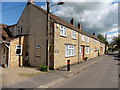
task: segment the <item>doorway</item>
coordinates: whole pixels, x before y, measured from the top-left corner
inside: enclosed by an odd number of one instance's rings
[[[1,64],[5,65],[5,63],[8,67],[8,55],[9,49],[5,46],[3,44],[2,51],[2,57]]]
[[[82,46],[82,61],[84,61],[85,55],[85,46]]]

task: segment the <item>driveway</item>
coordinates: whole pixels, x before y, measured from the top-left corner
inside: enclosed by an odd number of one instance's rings
[[[0,68],[0,69],[2,72],[1,71],[0,77],[3,77],[1,78],[0,79],[2,79],[2,86],[8,85],[14,83],[25,80],[31,77],[39,75],[42,73],[44,72],[42,72],[36,68],[21,67],[11,67],[9,68]]]

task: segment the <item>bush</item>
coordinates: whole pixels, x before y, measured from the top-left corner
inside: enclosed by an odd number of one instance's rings
[[[48,68],[45,64],[41,64],[43,65],[40,65],[40,70],[44,72],[46,72]]]

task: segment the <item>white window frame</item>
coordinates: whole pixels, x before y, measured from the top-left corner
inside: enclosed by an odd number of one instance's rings
[[[85,37],[86,36],[82,35],[82,41],[85,41]]]
[[[86,37],[86,42],[89,42],[89,37]]]
[[[86,46],[85,48],[86,54],[89,54],[90,52],[90,47]]]
[[[72,39],[76,39],[76,31],[72,30]]]
[[[67,28],[61,25],[60,28],[60,36],[64,36],[67,37]],[[61,34],[61,32],[62,32],[62,33]]]
[[[16,45],[16,52],[17,52],[17,48],[18,49],[21,49],[21,53],[18,54],[16,53],[16,55],[22,55],[22,45],[18,45]],[[18,46],[19,46],[21,47],[19,48]]]
[[[80,47],[79,52],[82,56],[83,50],[82,46],[80,46]]]
[[[75,45],[66,45],[66,52],[65,56],[68,57],[75,56]]]

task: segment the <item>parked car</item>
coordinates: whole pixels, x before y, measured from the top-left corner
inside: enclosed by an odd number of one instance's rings
[[[118,57],[120,57],[120,50],[118,53]]]

